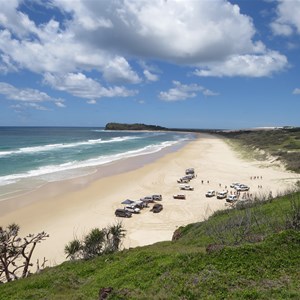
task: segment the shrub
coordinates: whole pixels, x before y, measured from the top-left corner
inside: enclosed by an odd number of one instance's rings
[[[125,231],[121,223],[116,224],[108,227],[101,230],[97,228],[92,229],[82,240],[76,239],[70,242],[65,246],[65,250],[66,258],[70,258],[71,260],[82,259],[90,259],[102,255],[102,254],[115,252],[119,250],[121,245],[122,240],[125,236]]]

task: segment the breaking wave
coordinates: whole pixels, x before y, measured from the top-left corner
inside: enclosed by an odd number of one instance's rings
[[[6,151],[1,151],[0,153],[0,157],[12,155],[27,154],[34,154],[40,152],[52,151],[57,150],[69,148],[79,147],[84,146],[109,143],[120,142],[131,140],[140,138],[137,136],[126,136],[122,137],[115,137],[107,140],[99,139],[94,139],[96,140],[91,139],[86,141],[71,143],[66,143],[50,144],[38,146],[20,148],[16,150]]]

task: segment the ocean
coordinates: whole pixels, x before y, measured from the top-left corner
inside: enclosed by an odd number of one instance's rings
[[[88,175],[96,172],[99,166],[122,159],[137,156],[151,154],[176,145],[180,146],[189,140],[194,139],[194,135],[189,133],[169,132],[125,131],[107,131],[102,128],[31,127],[0,127],[0,200],[9,198],[21,193],[34,189],[49,182],[58,181]]]

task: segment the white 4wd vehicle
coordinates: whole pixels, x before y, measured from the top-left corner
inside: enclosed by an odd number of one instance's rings
[[[237,196],[235,195],[229,195],[226,200],[226,202],[232,203],[233,202],[237,201]]]
[[[240,183],[233,183],[229,186],[232,188],[236,188],[235,187],[240,185]]]
[[[215,191],[214,190],[210,190],[205,194],[207,198],[208,197],[212,197],[215,196]]]
[[[136,207],[133,205],[128,205],[130,206],[126,206],[124,209],[127,211],[131,212],[132,213],[136,213],[134,214],[140,213],[140,209]]]
[[[227,191],[220,191],[222,192],[218,192],[217,197],[217,199],[225,199],[227,196]]]
[[[237,186],[234,188],[238,191],[249,191],[250,188],[247,186],[243,184],[241,184]]]
[[[190,190],[191,191],[195,189],[189,185],[181,185],[180,188],[180,190]]]

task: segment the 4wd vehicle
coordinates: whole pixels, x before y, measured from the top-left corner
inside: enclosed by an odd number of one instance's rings
[[[184,177],[181,178],[176,181],[179,183],[189,183],[190,179],[186,178],[182,178]]]
[[[175,199],[179,199],[184,200],[186,199],[185,195],[181,194],[176,194],[178,195],[173,195],[174,200]]]
[[[163,205],[158,203],[154,204],[153,208],[149,211],[152,211],[154,213],[158,213],[163,209]]]
[[[124,208],[125,210],[131,212],[129,213],[133,213],[137,214],[140,213],[140,209],[137,207],[134,206],[136,205],[130,205],[128,206],[127,206]]]
[[[227,191],[220,191],[222,192],[218,192],[217,195],[217,199],[225,199],[227,196]]]
[[[188,190],[192,191],[195,189],[189,185],[181,185],[180,188],[180,190]]]
[[[235,188],[235,187],[240,185],[240,183],[234,182],[236,183],[232,183],[230,186],[231,188]]]
[[[193,180],[191,179],[195,178],[195,175],[193,174],[189,174],[183,177],[183,179]]]
[[[215,196],[215,191],[214,190],[210,190],[204,195],[207,197],[211,197]]]
[[[236,202],[237,200],[237,196],[235,195],[229,195],[226,200],[226,202],[233,203],[231,202]]]
[[[150,203],[154,202],[153,197],[151,196],[146,196],[146,197],[139,199],[142,201]]]
[[[152,195],[152,199],[155,200],[161,201],[162,199],[162,195],[156,194],[154,195]]]
[[[243,184],[241,184],[237,186],[234,188],[238,191],[249,191],[250,188],[247,186]]]
[[[188,168],[187,170],[186,168],[185,174],[187,175],[191,174],[189,175],[194,175],[195,173],[194,168]]]
[[[132,213],[124,209],[116,209],[115,214],[117,217],[123,217],[130,218],[132,215]]]

